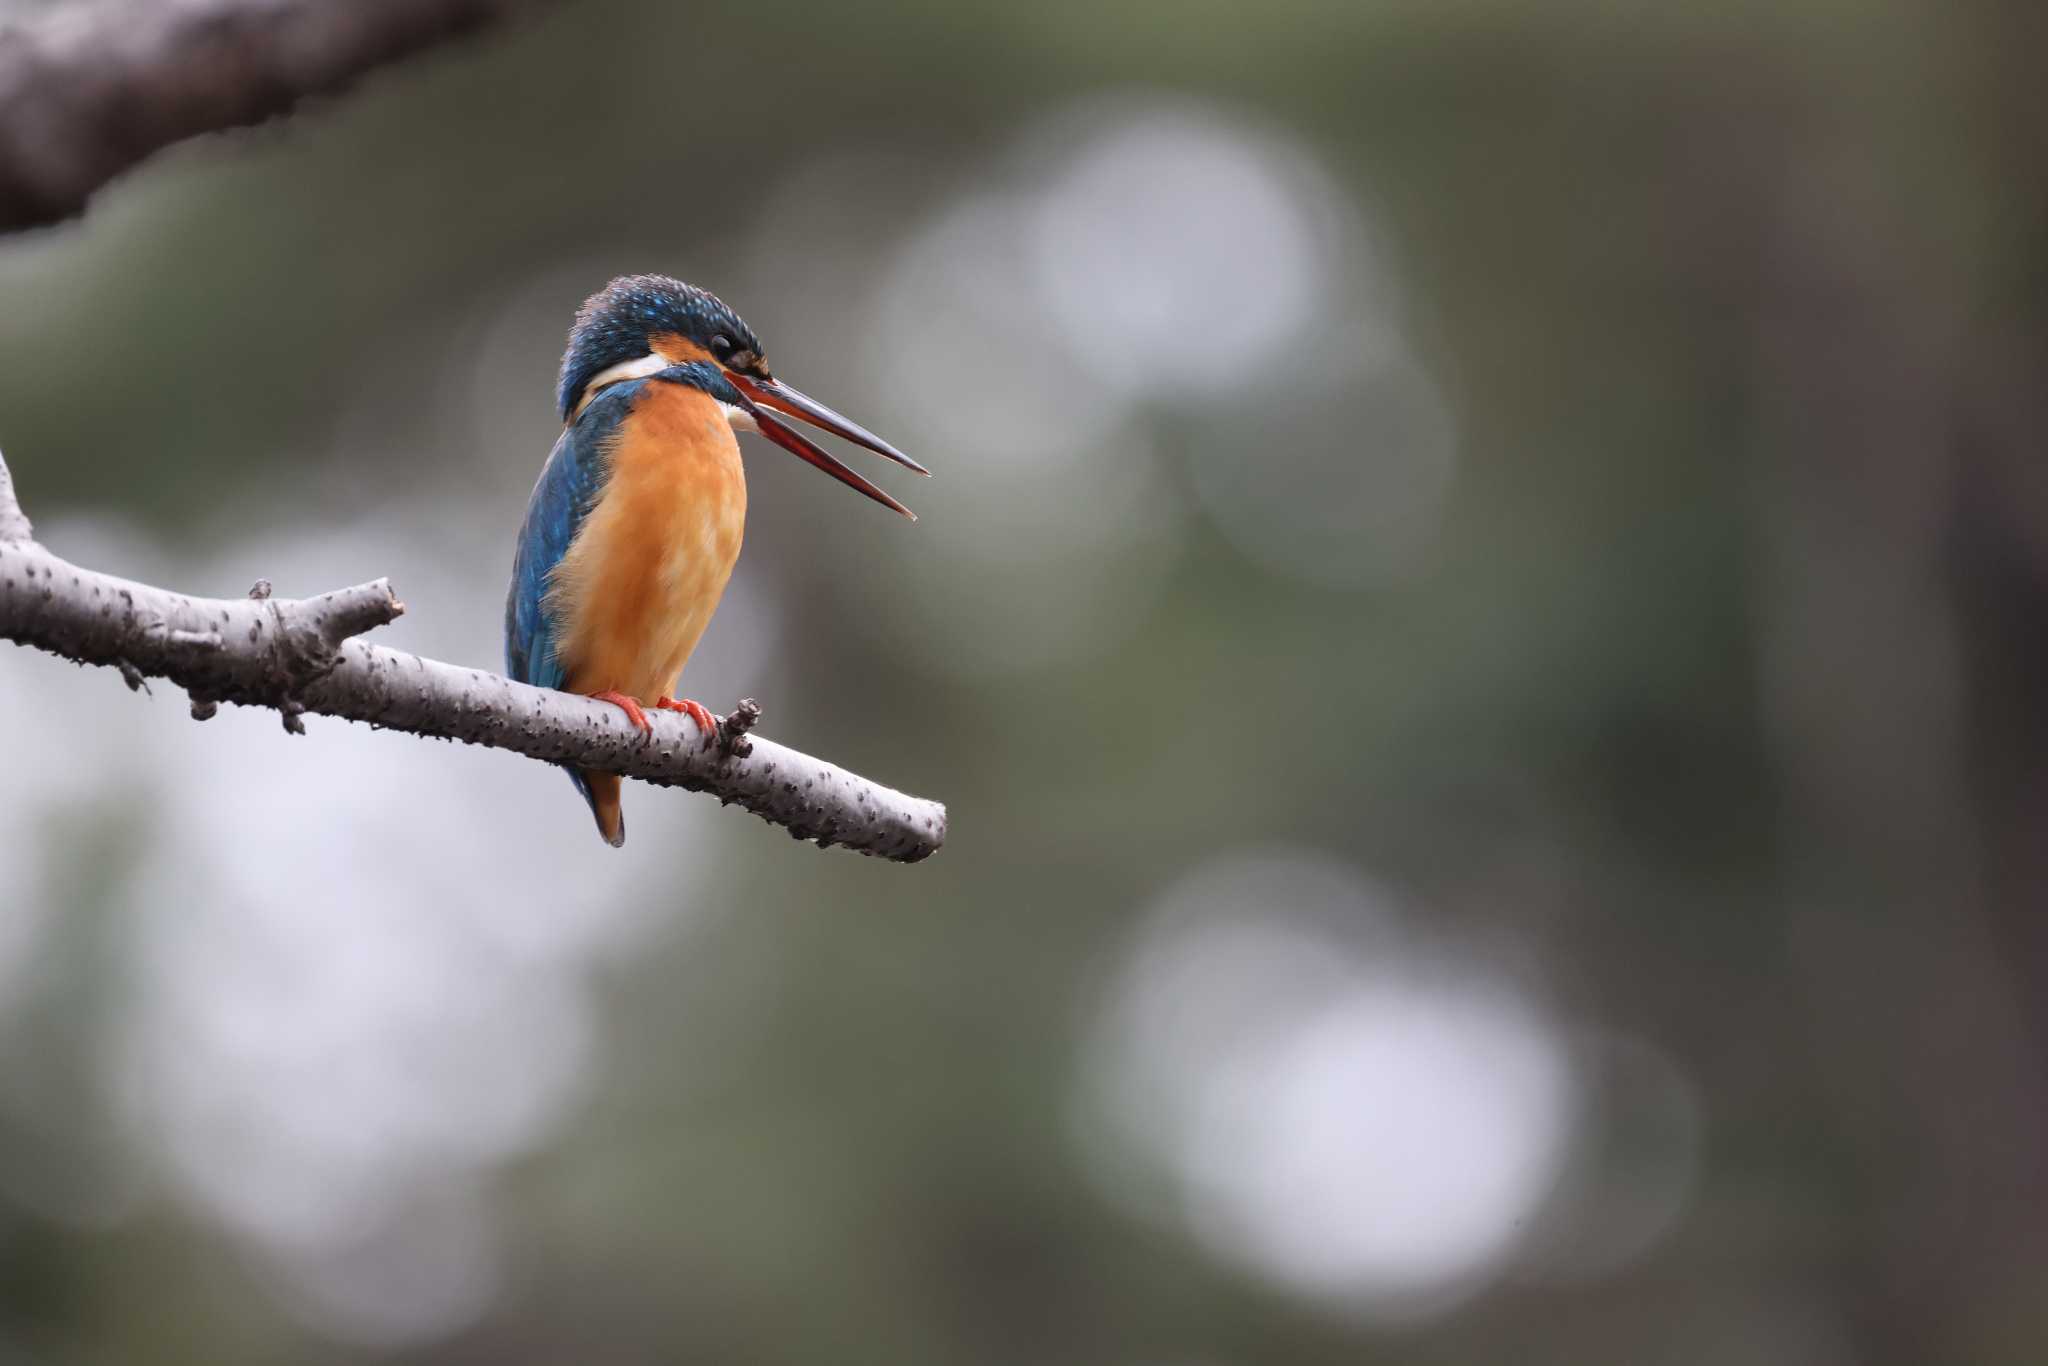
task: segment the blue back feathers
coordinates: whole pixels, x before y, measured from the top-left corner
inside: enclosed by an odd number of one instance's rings
[[[556,653],[558,625],[544,608],[550,578],[601,492],[609,471],[611,448],[626,407],[626,394],[608,393],[588,407],[575,425],[565,428],[548,457],[533,490],[518,537],[505,611],[506,666],[509,677],[541,687],[560,688],[567,669]]]
[[[651,337],[669,332],[686,337],[718,355],[712,339],[723,336],[731,343],[731,349],[759,354],[759,340],[731,308],[709,292],[664,275],[621,276],[584,302],[572,326],[558,381],[558,410],[566,422],[589,379],[612,366],[648,355]]]

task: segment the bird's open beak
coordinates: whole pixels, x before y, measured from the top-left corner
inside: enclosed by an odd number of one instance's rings
[[[797,416],[819,427],[882,454],[926,475],[928,471],[864,429],[779,381],[762,381],[727,371],[734,386],[748,402],[749,412],[760,434],[862,494],[915,521],[915,514],[894,498],[791,427],[771,415],[770,408]]]
[[[760,404],[797,418],[879,454],[919,474],[929,476],[930,471],[879,437],[780,380],[760,378],[729,370],[726,375],[736,387]]]

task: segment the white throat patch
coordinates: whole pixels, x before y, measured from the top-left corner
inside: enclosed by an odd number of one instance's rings
[[[572,425],[604,388],[619,382],[653,375],[678,363],[658,352],[650,352],[646,356],[616,364],[594,375],[586,384],[579,399],[568,420]],[[733,431],[759,434],[759,426],[753,414],[742,408],[718,401]]]
[[[677,363],[657,352],[650,352],[646,356],[616,364],[596,374],[586,383],[578,400],[568,419],[573,424],[603,388],[620,381],[652,375]]]

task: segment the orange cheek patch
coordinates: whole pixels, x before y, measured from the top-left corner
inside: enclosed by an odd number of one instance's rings
[[[650,348],[674,364],[708,361],[716,359],[705,348],[678,333],[666,332],[652,335],[649,340]]]

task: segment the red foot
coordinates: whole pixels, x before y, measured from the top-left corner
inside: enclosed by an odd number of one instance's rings
[[[651,736],[652,726],[644,710],[636,699],[615,690],[606,690],[586,694],[593,699],[611,703],[624,710],[630,723],[636,727],[644,736]]]
[[[688,715],[698,728],[708,736],[716,738],[718,731],[718,721],[701,703],[687,699],[678,700],[670,697],[661,697],[655,705],[659,709],[677,711]]]

